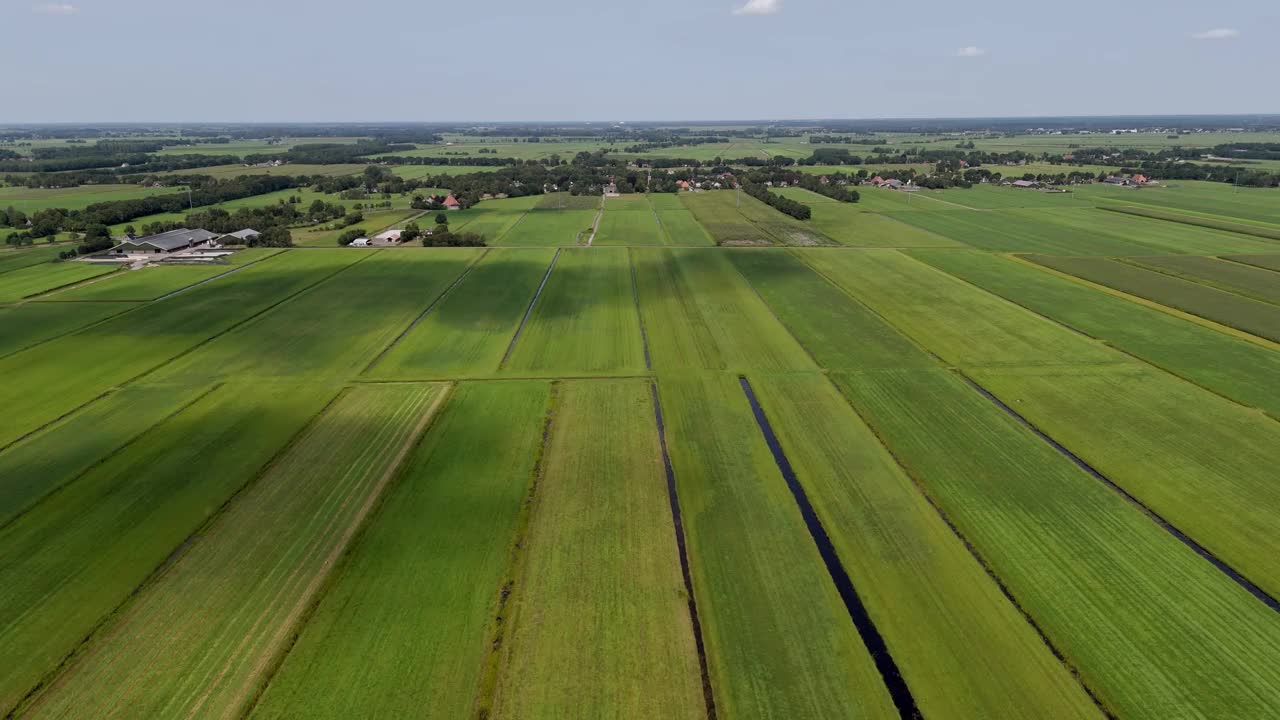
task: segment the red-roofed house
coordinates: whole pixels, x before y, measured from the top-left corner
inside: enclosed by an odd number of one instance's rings
[[[681,190],[690,190],[690,183],[686,180],[678,180],[677,184]]]
[[[453,194],[449,194],[443,202],[444,207],[449,210],[461,209],[461,205],[460,203]]]
[[[1149,182],[1149,178],[1147,176],[1140,174],[1136,174],[1131,177],[1132,181],[1138,184],[1145,184]]]

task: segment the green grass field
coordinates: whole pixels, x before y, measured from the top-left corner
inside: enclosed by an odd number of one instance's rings
[[[562,250],[544,288],[533,304],[526,322],[502,365],[505,374],[517,376],[530,375],[540,376],[615,375],[644,372],[645,367],[643,341],[635,303],[628,251],[624,249],[583,248]]]
[[[43,209],[56,208],[67,210],[81,210],[90,205],[97,203],[137,199],[159,194],[182,192],[182,188],[157,188],[134,185],[83,185],[70,188],[35,189],[23,187],[0,187],[0,209],[13,207],[29,215]]]
[[[453,231],[484,234],[486,248],[338,249],[339,228],[292,228],[296,249],[248,249],[215,266],[162,265],[132,271],[52,261],[66,246],[0,250],[0,712],[5,717],[506,718],[929,718],[1267,718],[1280,706],[1280,487],[1280,256],[1273,193],[1198,182],[1125,190],[1095,184],[1052,195],[993,186],[907,193],[863,187],[855,204],[792,187],[774,190],[812,207],[803,223],[734,190],[579,197],[561,193],[486,200],[447,215]],[[542,160],[602,149],[617,159],[631,142],[621,124],[596,137],[501,138],[492,128],[448,133],[414,155]],[[1150,140],[1128,136],[971,137],[944,133],[877,133],[887,147],[1034,147]],[[803,134],[658,149],[646,157],[805,158],[817,147]],[[410,192],[358,225],[369,234],[408,222]],[[355,203],[301,188],[224,203],[230,209],[300,199]],[[386,166],[410,178],[474,171],[473,166]],[[901,172],[862,165],[795,170]],[[359,166],[314,166],[327,173],[362,172]],[[580,161],[549,176],[579,178]]]
[[[136,307],[134,303],[79,303],[72,305],[62,305],[55,303],[32,302],[11,306],[0,306],[0,358],[79,329]]]
[[[555,251],[547,249],[493,249],[488,251],[460,283],[436,305],[366,373],[372,377],[403,379],[442,377],[488,376],[496,372],[511,341],[554,257]]]
[[[723,253],[711,250],[697,249],[650,250],[631,249],[631,257],[652,367],[659,372],[698,370],[728,370],[736,372],[751,370],[783,371],[817,369],[813,362],[755,294]]]
[[[648,382],[570,381],[561,384],[528,528],[522,540],[509,618],[504,624],[504,639],[490,716],[496,718],[560,718],[566,715],[683,718],[705,717],[697,653],[682,581]]]
[[[834,707],[845,717],[891,717],[894,713],[890,698],[846,610],[755,423],[736,377],[720,375],[701,378],[693,376],[660,380],[659,388],[689,549],[694,588],[705,633],[706,651],[718,716],[821,717]]]
[[[1254,344],[1066,279],[1021,263],[976,252],[915,251],[911,255],[988,291],[1109,344],[1144,361],[1240,403],[1264,410],[1275,417],[1280,417],[1280,388],[1266,380],[1280,372],[1280,354]]]
[[[262,477],[247,487],[127,609],[99,630],[103,641],[39,694],[25,714],[30,717],[58,716],[68,711],[102,713],[122,702],[138,713],[232,714],[250,706],[265,679],[264,674],[284,650],[336,560],[341,557],[447,392],[445,385],[412,386],[371,386],[347,391],[298,437]],[[312,468],[325,465],[345,469],[316,478]],[[155,669],[183,668],[182,673],[155,673]]]
[[[523,215],[492,243],[497,246],[571,246],[585,243],[588,236],[597,211],[593,210],[572,210],[533,209]],[[472,231],[469,226],[463,230]]]
[[[0,274],[0,302],[13,302],[37,296],[114,272],[118,270],[118,266],[107,264],[93,264],[77,262],[61,262],[35,265]]]
[[[1280,341],[1280,307],[1271,304],[1172,276],[1109,259],[1059,258],[1031,256],[1034,261],[1048,267],[1216,322],[1274,341]]]
[[[4,666],[20,670],[6,675],[0,690],[0,702],[9,710],[87,636],[108,620],[154,572],[235,494],[250,481],[288,439],[333,395],[333,390],[226,385],[187,408],[92,469],[0,531],[4,559],[0,598],[6,621],[0,632]],[[171,395],[175,411],[190,393]],[[77,700],[72,705],[85,713],[88,700]],[[172,633],[172,642],[182,642],[183,633]],[[221,583],[221,575],[209,575],[208,582]],[[129,683],[114,684],[117,691],[125,691]],[[51,534],[59,536],[59,542],[47,542]]]
[[[490,632],[538,450],[549,387],[543,382],[469,383],[459,387],[412,456],[359,540],[252,714],[254,718],[313,717],[349,718],[354,715],[405,716],[429,707],[439,716],[464,717],[472,711],[482,680]]]

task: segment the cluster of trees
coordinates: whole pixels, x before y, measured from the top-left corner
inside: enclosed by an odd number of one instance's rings
[[[808,142],[811,144],[843,144],[866,145],[881,145],[884,141],[874,136],[864,137],[845,135],[810,135]]]
[[[793,171],[792,170],[755,170],[748,173],[745,178],[746,184],[759,185],[769,181],[776,185],[785,182],[842,202],[857,203],[860,199],[859,191],[850,187],[857,184],[861,178],[841,173],[835,173],[826,177],[827,182],[822,182],[822,177],[811,174]]]
[[[803,203],[769,191],[766,186],[753,183],[742,183],[742,189],[750,195],[768,204],[783,213],[800,220],[808,220],[811,216],[811,208]]]
[[[673,135],[661,140],[656,139],[631,145],[624,148],[625,153],[642,153],[654,150],[675,147],[693,146],[707,144],[714,144],[731,143],[731,138],[717,135],[697,136]]]
[[[281,154],[254,154],[243,157],[246,164],[257,164],[279,160],[289,163],[322,165],[327,164],[345,164],[362,162],[364,158],[374,155],[416,149],[414,144],[393,144],[379,140],[361,140],[354,143],[316,143],[297,145]]]
[[[258,176],[244,176],[229,180],[204,179],[204,184],[190,189],[190,193],[175,193],[93,204],[76,213],[69,213],[68,217],[84,225],[95,223],[114,225],[152,214],[179,212],[189,207],[210,205],[296,187],[298,183],[297,179],[285,176],[262,175]],[[71,230],[79,229],[73,225],[65,228]]]

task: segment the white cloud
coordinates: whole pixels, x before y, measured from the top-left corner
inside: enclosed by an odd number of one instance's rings
[[[1197,40],[1224,40],[1236,38],[1240,36],[1240,32],[1236,29],[1224,28],[1218,28],[1193,34],[1192,37]]]
[[[980,57],[988,54],[986,49],[974,46],[967,46],[959,49],[956,53],[957,57],[968,58]]]
[[[32,11],[39,14],[56,15],[72,15],[78,13],[78,8],[74,5],[63,3],[46,3],[34,6]]]
[[[734,10],[732,14],[739,15],[768,15],[775,14],[781,10],[781,0],[747,0],[746,4],[741,7]]]

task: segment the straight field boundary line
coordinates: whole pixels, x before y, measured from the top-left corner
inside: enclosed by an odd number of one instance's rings
[[[525,313],[510,342],[498,366],[499,371],[504,367],[512,354],[527,322],[531,315],[552,273],[561,253],[561,249],[557,248],[545,274],[527,308]]]
[[[485,248],[462,272],[455,280],[433,299],[423,311],[409,323],[407,327],[374,357],[359,374],[363,375],[368,373],[404,338],[440,303],[444,301],[452,292],[490,252],[490,248]]]
[[[1223,399],[1247,411],[1259,413],[1273,420],[1280,421],[1280,419],[1263,409],[1246,404],[1181,374],[1177,371],[1154,361],[1142,357],[1109,341],[1086,332],[1042,313],[1022,303],[979,286],[966,279],[943,270],[948,274],[978,290],[1020,307],[1029,312],[1076,334],[1096,342],[1107,348],[1131,358],[1137,363],[1159,370]]]
[[[1089,685],[1079,669],[1051,639],[1048,634],[1018,599],[972,542],[965,536],[936,499],[902,459],[893,449],[879,430],[871,421],[828,375],[828,381],[838,394],[858,417],[892,459],[899,469],[984,571],[1013,607],[1017,610],[1055,658],[1063,665],[1103,714],[1110,720],[1115,720],[1116,716],[1108,709],[1097,694]]]
[[[406,460],[419,446],[429,427],[452,396],[455,385],[447,383],[423,411],[418,421],[410,431],[375,484],[369,488],[363,501],[320,565],[317,573],[302,590],[283,622],[277,628],[265,651],[257,660],[246,684],[231,702],[240,709],[239,717],[247,717],[291,651],[330,587],[345,566],[344,562],[355,542],[371,524],[371,518],[382,505],[390,487],[403,474]],[[228,667],[235,662],[232,657],[227,663]]]
[[[119,268],[88,278],[84,278],[45,289],[17,299],[11,304],[17,306],[37,301],[41,298],[74,288],[93,284],[107,279],[111,277],[125,274],[129,271]],[[36,265],[27,267],[40,267]]]
[[[219,274],[178,289],[144,302],[158,302],[169,298],[235,273],[258,264],[274,257],[282,255],[285,251],[285,248],[279,251]]]
[[[39,701],[45,691],[52,689],[54,685],[109,627],[131,609],[133,603],[146,589],[160,581],[170,568],[181,558],[192,543],[220,519],[233,502],[274,468],[300,441],[312,426],[350,391],[345,387],[338,390],[330,400],[315,414],[265,462],[237,488],[190,533],[114,608],[104,614],[66,656],[31,688],[15,706],[9,709],[6,719],[16,717]]]
[[[494,244],[498,243],[507,235],[528,216],[530,210],[524,210],[521,214],[515,221],[500,232],[494,239]],[[458,229],[465,229],[466,223]]]
[[[1002,256],[1024,264],[1042,272],[1046,272],[1076,283],[1165,313],[1184,320],[1195,323],[1210,329],[1260,346],[1271,350],[1280,351],[1280,343],[1174,308],[1098,283],[1036,263],[1017,254],[997,253]]]
[[[1,532],[27,515],[53,496],[106,463],[149,434],[210,395],[222,387],[224,383],[216,382],[207,389],[197,394],[157,420],[127,439],[121,444],[95,460],[83,470],[34,499],[18,512],[8,519],[0,523]]]
[[[202,347],[238,329],[243,326],[259,319],[264,315],[282,305],[311,290],[377,254],[377,251],[365,254],[354,262],[341,266],[332,272],[272,303],[245,318],[210,336],[181,352],[167,359],[155,366],[121,383],[120,387],[129,384],[147,376],[184,357],[196,351]]]
[[[1273,273],[1280,275],[1280,271],[1275,268],[1267,267],[1236,259],[1242,255],[1237,254],[1235,255],[1223,255],[1215,256],[1216,259],[1232,264],[1240,266]]]
[[[1124,201],[1119,205],[1096,205],[1098,209],[1146,219],[1160,221],[1252,237],[1275,242],[1280,240],[1280,227],[1267,227],[1239,222],[1228,216],[1208,214],[1192,214],[1185,211],[1140,203],[1135,201]],[[1161,213],[1177,217],[1163,217]],[[1203,222],[1192,222],[1199,219]],[[1279,243],[1276,250],[1280,251]],[[1220,227],[1226,225],[1234,227]]]
[[[870,655],[902,720],[917,720],[923,717],[907,683],[882,636],[875,625],[837,554],[827,532],[808,498],[745,375],[738,375],[739,383],[750,406],[756,423],[797,506],[814,544],[857,632]]]
[[[802,342],[782,319],[739,267],[729,259],[728,263],[734,270],[778,324],[787,334],[807,355],[815,367],[821,370],[825,370],[824,366],[819,362],[809,347]]]
[[[1247,300],[1273,305],[1280,305],[1280,301],[1246,293],[1239,289],[1214,281],[1210,278],[1201,277],[1190,274],[1181,274],[1176,270],[1160,266],[1143,264],[1140,257],[1116,257],[1114,261],[1150,272],[1154,272],[1180,281],[1189,282],[1207,289],[1215,290]],[[1246,264],[1232,263],[1223,260],[1217,257],[1208,258],[1229,265],[1233,264],[1242,267],[1253,267]]]
[[[559,401],[559,380],[550,381],[544,418],[542,436],[536,451],[533,467],[526,482],[524,498],[519,511],[509,547],[507,567],[494,604],[494,616],[486,632],[489,641],[473,703],[475,718],[486,718],[490,716],[500,677],[507,633],[507,614],[513,594],[518,590],[522,577],[522,568],[527,547],[525,538],[533,516],[540,504],[538,489],[545,475],[547,455],[555,431]]]
[[[95,327],[126,314],[145,307],[150,303],[144,302],[101,301],[105,304],[119,304],[125,306],[116,312],[82,326],[77,327],[0,355],[1,360],[42,345]],[[10,306],[16,308],[26,303],[20,303]]]
[[[707,720],[717,720],[714,690],[710,674],[703,633],[694,590],[686,538],[673,465],[671,461],[666,436],[666,427],[656,380],[650,383],[657,432],[665,473],[666,487],[684,589],[687,597],[687,605],[699,664],[706,716]]]
[[[642,341],[646,371],[652,371],[652,366],[646,328],[639,298],[637,275],[632,248],[628,247],[626,250],[629,262],[634,304],[637,315]]]
[[[1086,461],[1061,444],[960,369],[951,370],[973,389],[1086,473],[1113,491],[1146,516],[1153,522],[1209,563],[1224,575],[1272,610],[1280,614],[1280,602],[1191,537],[1179,529],[1146,505],[1138,498],[1103,474]]]

